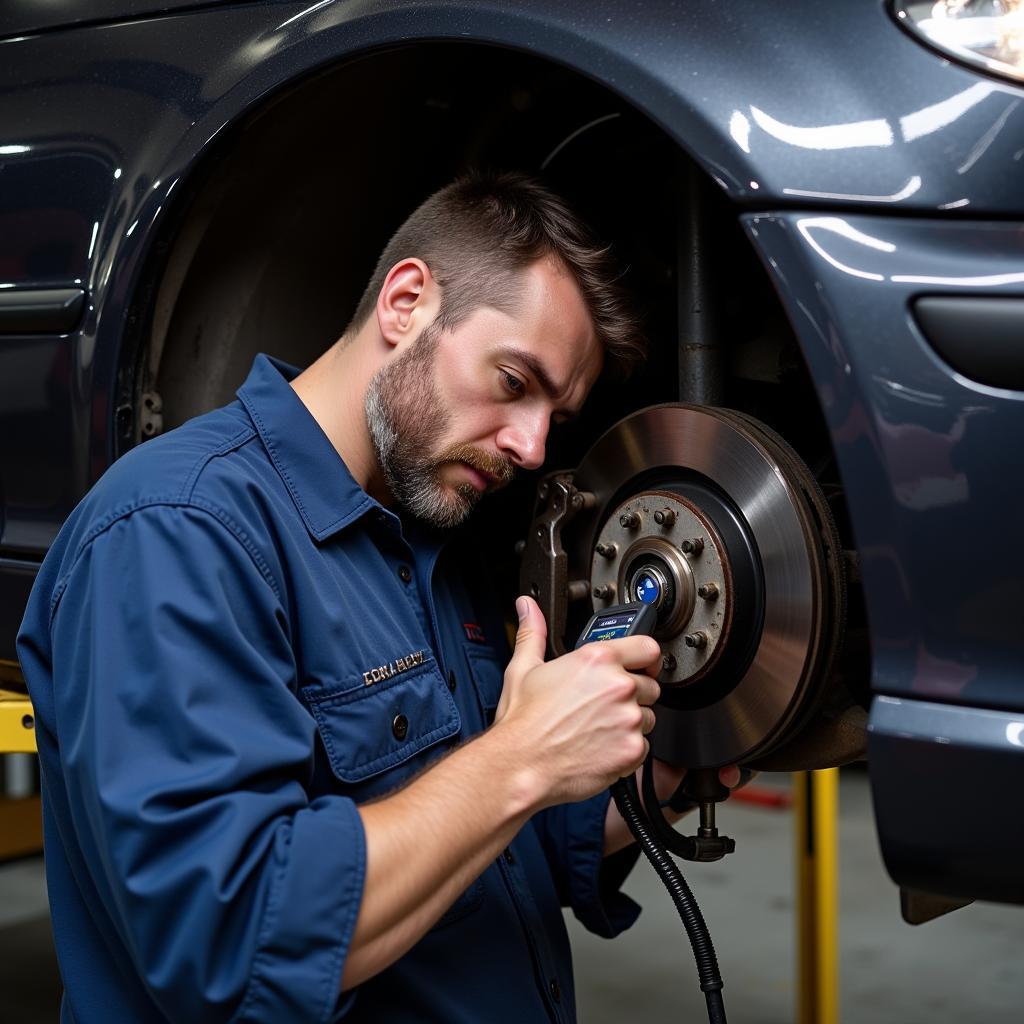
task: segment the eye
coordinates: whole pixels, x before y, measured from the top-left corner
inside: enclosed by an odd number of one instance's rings
[[[500,369],[504,386],[509,393],[515,395],[519,395],[525,392],[525,383],[513,374],[503,369]]]

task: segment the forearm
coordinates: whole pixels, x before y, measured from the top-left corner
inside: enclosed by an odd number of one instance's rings
[[[367,865],[363,899],[343,975],[342,989],[352,988],[382,970],[410,949],[511,841],[539,804],[539,785],[527,769],[518,767],[508,732],[499,725],[458,750],[391,797],[359,808],[366,836]]]

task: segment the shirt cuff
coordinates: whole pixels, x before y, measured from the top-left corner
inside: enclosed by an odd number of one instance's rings
[[[295,815],[288,837],[282,839],[277,850],[278,870],[261,927],[248,990],[235,1020],[239,1022],[298,1020],[325,1022],[338,1020],[353,1006],[354,992],[339,996],[342,972],[362,898],[366,870],[365,837],[362,821],[355,804],[347,798],[321,797]]]
[[[606,857],[603,853],[606,818],[611,797],[608,790],[592,798],[566,807],[567,857],[570,903],[575,916],[590,932],[610,939],[630,927],[638,917],[642,908],[619,889],[637,861],[640,852],[635,844]]]

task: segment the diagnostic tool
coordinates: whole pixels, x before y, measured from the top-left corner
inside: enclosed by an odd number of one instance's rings
[[[589,620],[575,645],[577,649],[590,642],[610,640],[633,635],[650,635],[657,624],[657,611],[653,604],[637,602],[602,609]]]
[[[649,755],[643,767],[644,798],[649,814],[640,798],[635,775],[620,779],[612,785],[611,792],[622,817],[671,896],[689,937],[695,957],[701,989],[705,994],[709,1024],[727,1024],[721,989],[723,985],[714,948],[702,914],[687,884],[669,855],[669,850],[691,860],[716,860],[734,849],[734,840],[719,835],[714,826],[714,801],[722,798],[716,791],[722,788],[715,769],[705,769],[692,773],[710,791],[700,794],[701,826],[696,837],[684,837],[675,832],[664,819],[654,787],[652,761]],[[618,639],[634,635],[651,635],[657,624],[657,608],[646,592],[646,579],[634,588],[640,601],[605,608],[593,615],[580,634],[575,650],[589,643]]]

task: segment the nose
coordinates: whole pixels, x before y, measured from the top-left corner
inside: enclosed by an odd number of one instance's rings
[[[514,462],[517,467],[528,470],[537,469],[543,464],[549,424],[548,416],[533,416],[528,419],[520,418],[503,426],[497,434],[496,443],[499,451]]]

